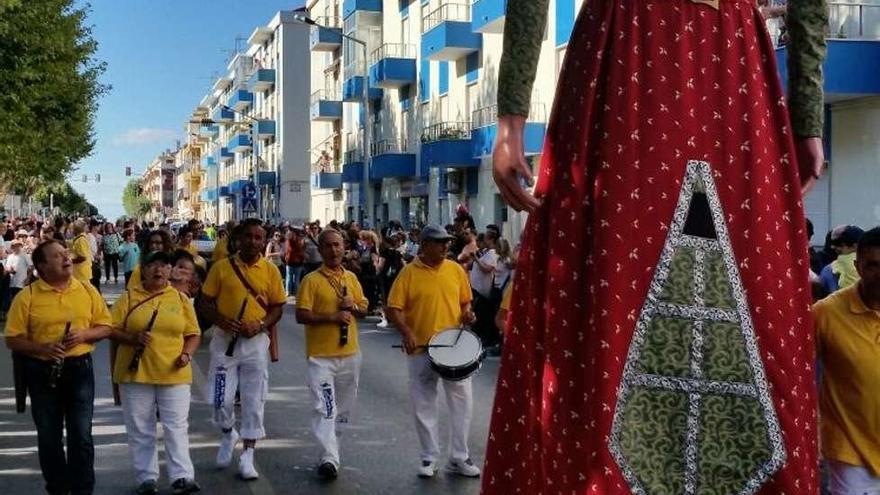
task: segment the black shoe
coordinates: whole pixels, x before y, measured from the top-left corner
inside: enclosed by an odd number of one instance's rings
[[[184,495],[199,492],[201,489],[200,485],[193,480],[186,479],[184,478],[180,478],[172,483],[173,495]]]
[[[318,468],[318,475],[321,479],[326,480],[333,480],[337,478],[338,474],[337,467],[331,462],[323,462]]]
[[[159,493],[156,480],[147,480],[140,484],[135,491],[135,495],[157,495]]]

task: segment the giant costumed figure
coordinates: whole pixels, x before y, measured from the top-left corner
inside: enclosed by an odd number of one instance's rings
[[[568,45],[533,198],[518,185],[518,176],[530,176],[523,158],[522,137],[550,0],[509,0],[499,82],[499,135],[494,154],[494,176],[507,202],[530,213],[514,288],[482,485],[485,494],[816,494],[818,489],[815,374],[806,235],[801,195],[818,177],[822,166],[822,65],[827,14],[823,0],[793,0],[788,7],[789,102],[779,80],[774,48],[755,0],[585,0]]]

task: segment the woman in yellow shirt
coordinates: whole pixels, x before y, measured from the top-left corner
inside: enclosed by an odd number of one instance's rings
[[[119,345],[113,368],[113,379],[119,386],[129,445],[139,485],[137,494],[158,494],[158,456],[156,442],[156,412],[157,406],[163,429],[168,472],[175,494],[195,493],[201,489],[194,479],[194,470],[189,451],[188,422],[192,378],[191,357],[200,342],[200,334],[193,306],[187,297],[169,284],[171,269],[171,257],[167,252],[160,251],[147,254],[142,263],[142,283],[131,287],[121,296],[112,309],[113,323],[112,339]]]

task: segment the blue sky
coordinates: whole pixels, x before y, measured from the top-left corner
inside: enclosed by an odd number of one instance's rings
[[[191,112],[210,88],[217,76],[225,72],[230,51],[234,49],[236,36],[247,38],[256,26],[267,24],[278,10],[293,10],[302,5],[304,1],[253,0],[92,0],[89,21],[93,28],[93,36],[99,43],[98,59],[108,63],[102,82],[112,85],[112,89],[101,101],[95,124],[96,145],[92,156],[81,162],[70,177],[71,184],[97,206],[102,214],[110,218],[122,216],[121,193],[126,183],[125,166],[131,166],[134,174],[140,174],[152,158],[165,149],[174,147],[178,139],[183,140],[183,127]],[[101,174],[101,184],[81,182],[83,174]]]

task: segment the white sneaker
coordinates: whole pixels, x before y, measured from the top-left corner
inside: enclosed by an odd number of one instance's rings
[[[481,472],[480,468],[477,467],[469,457],[468,459],[461,461],[450,460],[447,468],[450,473],[457,474],[466,477],[476,478],[480,476]]]
[[[382,321],[377,324],[377,327],[380,328],[388,328],[389,324],[388,320],[384,319],[382,319]]]
[[[231,432],[223,435],[216,459],[216,466],[219,468],[227,468],[231,463],[235,447],[240,437],[239,433],[234,428]]]
[[[423,460],[418,470],[418,476],[422,478],[430,478],[434,476],[437,471],[437,467],[435,462],[431,461],[427,461]]]
[[[259,478],[259,475],[254,466],[254,448],[245,448],[239,460],[239,475],[244,480],[255,480]]]

